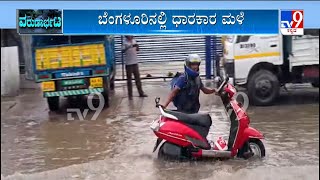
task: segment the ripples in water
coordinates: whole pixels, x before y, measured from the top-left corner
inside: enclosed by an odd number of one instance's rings
[[[152,151],[156,138],[149,127],[151,121],[159,116],[157,109],[147,112],[140,110],[148,107],[148,103],[139,102],[136,107],[127,108],[127,102],[122,101],[120,105],[106,113],[102,113],[101,117],[95,121],[65,121],[65,114],[49,115],[50,119],[56,119],[52,121],[44,121],[40,119],[49,117],[40,115],[34,117],[29,115],[17,116],[11,116],[1,122],[1,142],[2,148],[1,152],[2,164],[1,171],[3,175],[13,174],[5,179],[99,179],[238,179],[278,179],[318,179],[319,161],[319,114],[318,105],[308,104],[297,106],[289,106],[258,108],[250,107],[248,112],[251,119],[251,125],[261,131],[266,137],[266,158],[262,160],[247,160],[237,159],[224,161],[168,162],[162,162],[156,159]],[[221,106],[205,104],[203,111],[211,113],[213,120],[210,136],[221,136],[228,137],[229,129],[229,121],[219,116]]]

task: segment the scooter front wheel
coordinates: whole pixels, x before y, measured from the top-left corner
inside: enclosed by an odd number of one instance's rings
[[[264,145],[260,139],[249,139],[238,152],[238,153],[237,157],[241,158],[248,159],[252,157],[256,157],[261,158],[265,157],[265,149]]]
[[[253,157],[257,157],[261,158],[265,157],[265,147],[261,140],[259,139],[250,139],[249,142],[249,146],[251,150],[252,154],[253,152]]]

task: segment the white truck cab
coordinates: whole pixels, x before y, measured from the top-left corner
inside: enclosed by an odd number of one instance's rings
[[[315,86],[319,86],[319,30],[313,31],[311,35],[298,36],[266,35],[244,35],[228,36],[224,38],[224,50],[223,63],[226,74],[233,79],[235,85],[243,86],[247,88],[250,102],[257,105],[270,105],[278,95],[280,86],[286,83],[295,83],[310,82]]]

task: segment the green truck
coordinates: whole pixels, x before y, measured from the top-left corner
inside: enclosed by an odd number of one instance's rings
[[[115,71],[115,59],[114,36],[32,36],[32,48],[33,70],[35,74],[36,82],[41,84],[43,95],[47,100],[50,111],[55,111],[59,109],[59,101],[60,97],[81,96],[87,95],[93,93],[101,93],[105,99],[105,106],[109,106],[109,91],[114,89]]]

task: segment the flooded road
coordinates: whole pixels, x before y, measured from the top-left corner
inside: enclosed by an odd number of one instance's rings
[[[144,99],[136,97],[130,102],[126,96],[126,88],[119,84],[111,100],[111,107],[101,113],[97,120],[91,121],[92,111],[84,121],[77,120],[67,121],[67,112],[48,113],[48,109],[45,101],[38,90],[25,90],[19,97],[14,100],[7,99],[2,102],[1,121],[1,174],[3,179],[48,179],[139,179],[228,179],[319,179],[319,89],[309,88],[304,88],[284,93],[275,106],[267,107],[249,107],[248,112],[251,119],[251,125],[261,131],[266,137],[266,158],[262,160],[251,160],[247,161],[240,159],[224,161],[172,162],[161,162],[151,153],[156,139],[149,127],[151,121],[158,117],[159,113],[154,104],[154,97],[159,96],[164,100],[169,90],[169,83],[157,82],[145,82],[145,90],[150,97]],[[229,132],[229,121],[221,116],[222,106],[219,97],[201,95],[202,106],[201,111],[211,113],[213,121],[212,136],[222,135],[227,137]],[[62,102],[62,109],[69,107],[69,103]]]

